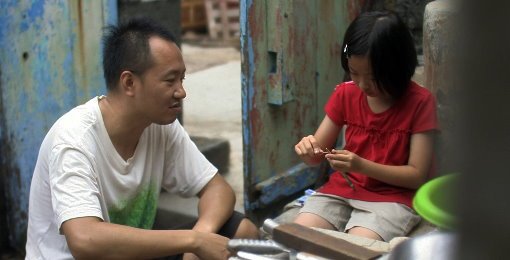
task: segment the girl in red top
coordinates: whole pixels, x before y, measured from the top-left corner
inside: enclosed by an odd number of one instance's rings
[[[326,159],[334,171],[327,183],[308,199],[294,222],[307,226],[338,230],[352,234],[387,241],[394,237],[404,236],[421,220],[412,208],[412,199],[416,191],[427,179],[432,167],[434,136],[437,125],[435,99],[428,90],[411,81],[418,62],[412,37],[406,26],[395,13],[387,12],[368,12],[360,15],[352,22],[345,33],[342,57],[342,65],[345,71],[349,73],[352,81],[343,83],[336,87],[325,107],[326,115],[315,134],[304,137],[295,147],[295,151],[306,164],[315,165]],[[338,136],[345,125],[345,147],[341,150],[333,149]]]

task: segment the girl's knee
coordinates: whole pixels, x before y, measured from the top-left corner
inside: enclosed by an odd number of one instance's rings
[[[370,229],[358,226],[357,226],[348,230],[347,233],[353,235],[369,238],[377,240],[385,241],[384,240],[379,234],[375,232]]]
[[[330,223],[325,219],[317,215],[310,213],[301,213],[295,218],[294,223],[309,227],[314,227],[332,230],[333,230],[337,229]]]

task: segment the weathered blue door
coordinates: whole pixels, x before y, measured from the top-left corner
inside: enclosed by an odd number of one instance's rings
[[[340,62],[342,38],[348,23],[359,10],[360,1],[312,0],[242,0],[240,9],[242,65],[242,94],[245,207],[247,214],[257,220],[277,214],[282,204],[290,198],[300,195],[304,189],[314,185],[320,172],[317,167],[311,168],[301,163],[294,151],[294,146],[304,135],[313,134],[324,115],[323,107],[335,85],[343,79],[344,75]]]
[[[117,0],[90,1],[74,0],[65,1],[49,0],[1,0],[0,6],[0,185],[4,184],[0,191],[5,193],[5,200],[0,201],[0,215],[5,208],[7,228],[3,227],[0,220],[0,246],[7,233],[10,245],[19,249],[24,249],[27,221],[28,200],[30,183],[40,144],[46,132],[58,117],[76,105],[85,101],[92,96],[104,93],[101,59],[101,36],[103,27],[108,24],[115,24],[117,20]]]

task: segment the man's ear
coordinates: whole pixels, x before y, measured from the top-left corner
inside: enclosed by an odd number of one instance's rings
[[[134,91],[135,85],[139,79],[138,78],[133,72],[129,71],[123,71],[120,76],[120,90],[124,93],[129,96],[134,96]]]

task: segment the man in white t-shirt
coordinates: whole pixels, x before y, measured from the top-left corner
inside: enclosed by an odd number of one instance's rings
[[[171,34],[160,26],[147,19],[137,19],[118,27],[111,27],[104,39],[103,61],[104,73],[107,85],[107,95],[93,98],[86,103],[71,110],[55,122],[42,143],[31,184],[26,252],[26,259],[70,259],[75,258],[116,259],[132,259],[155,258],[183,254],[185,259],[199,258],[206,259],[224,259],[228,257],[227,243],[229,238],[257,238],[257,229],[254,224],[234,210],[235,196],[232,189],[215,168],[198,150],[176,118],[182,109],[182,101],[186,95],[183,85],[186,70],[182,55]],[[199,196],[199,218],[191,230],[151,230],[155,217],[159,193],[162,188],[182,196]]]

